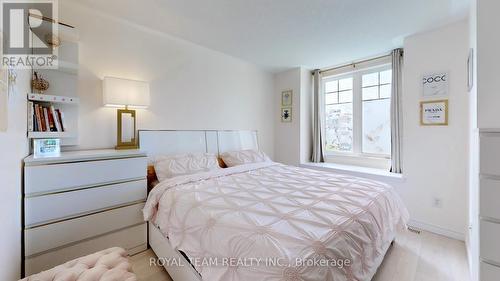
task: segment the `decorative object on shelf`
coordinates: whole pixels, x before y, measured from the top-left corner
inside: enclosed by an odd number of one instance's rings
[[[422,80],[423,86],[423,97],[431,97],[444,96],[448,96],[448,83],[449,77],[448,73],[438,73],[436,74],[424,75]]]
[[[467,61],[467,76],[468,80],[467,81],[468,89],[469,93],[472,89],[474,85],[474,50],[472,47],[469,52],[469,55]]]
[[[34,158],[51,157],[56,157],[60,156],[60,139],[34,139],[33,141],[34,153]]]
[[[431,101],[420,101],[420,122],[421,126],[448,126],[448,100],[435,100]]]
[[[15,69],[11,68],[9,68],[8,71],[8,92],[9,98],[11,95],[15,95],[15,86],[17,82],[17,73]]]
[[[292,108],[281,108],[281,122],[288,123],[290,123],[292,120]]]
[[[43,94],[43,90],[44,91],[48,90],[50,84],[49,83],[47,80],[43,79],[41,75],[39,75],[39,73],[35,71],[33,75],[32,81],[32,85],[33,89],[37,90],[40,94]]]
[[[285,107],[289,107],[292,106],[293,98],[293,91],[291,90],[286,90],[288,91],[283,91],[281,94],[281,105]]]
[[[117,116],[117,142],[116,149],[137,149],[138,147],[136,135],[136,111],[128,108],[148,108],[150,101],[150,94],[149,83],[145,82],[111,77],[105,77],[103,81],[103,98],[104,106],[111,107],[118,107]]]

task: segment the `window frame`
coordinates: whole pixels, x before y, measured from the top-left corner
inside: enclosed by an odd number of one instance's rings
[[[326,98],[325,85],[327,82],[353,77],[353,97],[352,101],[353,123],[353,148],[351,152],[325,150],[325,156],[328,162],[338,162],[363,165],[363,161],[367,166],[380,167],[385,167],[391,158],[391,154],[385,154],[367,153],[363,152],[363,119],[362,78],[363,75],[377,72],[381,72],[392,69],[391,63],[384,62],[370,67],[366,67],[358,70],[352,70],[334,74],[322,78],[321,84],[322,88],[322,95],[324,110],[324,117],[326,121]],[[376,87],[380,87],[379,83]],[[369,99],[372,100],[379,100],[377,99]]]

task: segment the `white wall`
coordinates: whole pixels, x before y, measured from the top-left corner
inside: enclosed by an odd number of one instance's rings
[[[22,173],[22,160],[28,153],[26,133],[26,95],[29,91],[30,79],[30,75],[28,71],[19,70],[17,73],[17,81],[14,93],[11,93],[8,106],[9,110],[8,119],[8,130],[5,132],[0,132],[0,146],[2,150],[0,157],[0,185],[1,189],[0,204],[0,220],[1,224],[0,239],[0,280],[17,280],[20,278],[21,256],[21,207],[22,195],[21,191]]]
[[[436,30],[408,37],[404,43],[403,108],[403,160],[405,181],[398,189],[409,210],[414,224],[441,231],[464,238],[467,226],[468,145],[469,139],[468,97],[466,80],[466,64],[469,46],[468,29],[468,21],[463,21]],[[419,104],[422,90],[421,81],[423,75],[442,72],[449,72],[449,126],[419,126]],[[442,208],[432,207],[434,198],[442,198]]]
[[[300,113],[300,94],[301,90],[300,81],[300,68],[294,68],[285,72],[279,73],[275,75],[274,83],[275,87],[275,121],[275,161],[286,164],[292,165],[296,165],[300,163]],[[288,90],[293,90],[292,107],[292,119],[290,123],[285,123],[281,122],[281,93]]]
[[[62,3],[59,13],[62,20],[76,26],[80,34],[79,46],[80,50],[79,95],[81,101],[79,124],[79,146],[71,149],[104,148],[113,147],[116,143],[116,109],[102,107],[102,85],[101,80],[105,75],[139,80],[150,81],[151,95],[151,106],[146,110],[137,110],[138,129],[245,129],[258,130],[261,147],[268,155],[273,156],[274,144],[274,122],[273,75],[263,71],[253,65],[243,61],[167,35],[160,33],[108,15],[89,10],[76,4]]]
[[[311,152],[311,138],[312,134],[311,117],[311,113],[310,109],[312,105],[311,97],[312,78],[311,71],[302,67],[298,67],[276,74],[274,78],[275,96],[275,113],[275,161],[291,165],[298,165],[301,163],[309,161]],[[292,117],[292,121],[288,123],[281,122],[281,93],[288,90],[293,90]]]

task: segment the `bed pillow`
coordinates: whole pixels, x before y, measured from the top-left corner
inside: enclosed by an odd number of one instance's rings
[[[159,156],[154,159],[154,166],[157,177],[159,181],[178,176],[186,175],[220,169],[217,158],[214,154],[206,153],[202,153],[194,154],[190,153],[188,154],[184,154],[169,156]]]
[[[220,156],[224,162],[228,166],[226,167],[231,167],[246,164],[264,162],[271,162],[270,158],[263,152],[255,150],[239,150],[241,151],[224,152]]]

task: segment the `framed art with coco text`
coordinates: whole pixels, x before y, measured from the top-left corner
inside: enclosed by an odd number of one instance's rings
[[[423,77],[423,91],[422,96],[428,98],[437,97],[441,96],[442,97],[448,96],[448,89],[449,85],[448,83],[449,77],[448,73],[444,72],[446,73],[441,73],[425,75]]]
[[[448,100],[433,100],[429,101],[420,101],[420,126],[448,126]]]

